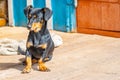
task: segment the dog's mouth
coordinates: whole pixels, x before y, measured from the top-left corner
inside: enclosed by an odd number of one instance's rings
[[[39,32],[42,28],[42,26],[43,24],[39,22],[35,23],[33,23],[31,29],[30,27],[30,31]]]

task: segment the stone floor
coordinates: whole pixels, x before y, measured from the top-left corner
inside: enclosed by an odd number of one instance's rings
[[[51,72],[42,72],[38,71],[37,66],[37,64],[33,65],[33,67],[32,71],[28,74],[21,74],[21,72],[24,67],[21,63],[21,62],[24,58],[24,56],[20,55],[4,56],[0,56],[0,80],[120,80],[120,38],[116,38],[103,36],[95,35],[82,34],[74,33],[67,33],[55,31],[50,31],[60,35],[63,39],[63,45],[57,48],[55,48],[53,59],[45,65],[51,69]],[[26,39],[27,37],[28,32],[26,28],[17,28],[3,27],[5,28],[0,28],[0,38],[10,38],[18,40]]]

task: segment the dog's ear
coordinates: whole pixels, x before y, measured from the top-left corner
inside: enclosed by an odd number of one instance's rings
[[[43,8],[42,10],[44,14],[44,20],[47,21],[49,20],[52,15],[52,11],[48,8]]]
[[[24,13],[27,18],[29,14],[32,8],[33,8],[32,5],[27,6],[24,10]]]

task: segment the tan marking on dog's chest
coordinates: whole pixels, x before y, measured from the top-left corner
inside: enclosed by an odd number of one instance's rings
[[[37,22],[39,23],[33,23],[31,29],[32,31],[37,32],[41,30],[43,23]]]
[[[43,49],[46,49],[47,47],[47,43],[45,43],[38,46],[39,47]]]

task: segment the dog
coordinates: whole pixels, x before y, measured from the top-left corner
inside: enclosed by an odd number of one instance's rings
[[[31,71],[32,65],[32,64],[37,63],[38,63],[38,70],[41,71],[45,71],[43,72],[50,71],[50,69],[45,66],[45,62],[50,61],[52,59],[54,48],[54,43],[52,39],[48,29],[47,28],[47,22],[50,18],[52,15],[52,11],[48,8],[34,8],[30,5],[28,6],[24,9],[24,13],[28,20],[27,27],[29,29],[29,33],[26,45],[26,57],[25,59],[26,65],[22,72],[23,73],[29,73]]]

